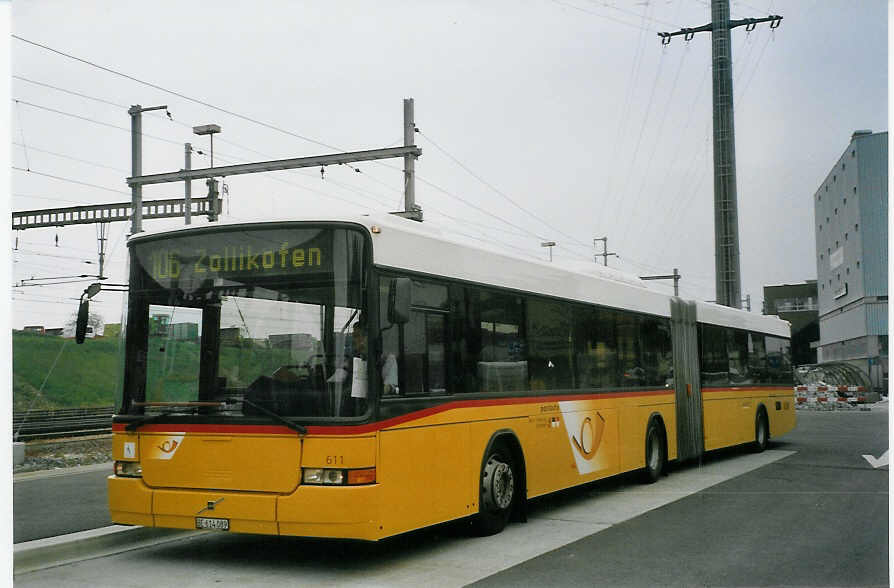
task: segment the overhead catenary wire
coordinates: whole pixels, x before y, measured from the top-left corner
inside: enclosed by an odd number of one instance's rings
[[[130,80],[204,106],[278,132],[304,140],[331,149],[339,150],[337,147],[322,142],[259,120],[212,104],[205,101],[193,98],[187,95],[138,78],[113,69],[73,55],[17,35],[11,35],[16,39],[51,52],[61,56]],[[125,130],[121,127],[100,122],[105,125]],[[93,122],[99,122],[85,117],[80,117]],[[448,191],[438,188],[446,194],[451,195]],[[421,177],[417,176],[417,180],[424,181]],[[358,203],[350,202],[355,205]]]
[[[16,111],[18,119],[19,124],[19,128],[21,139],[21,145],[23,149],[26,162],[26,168],[30,171],[30,163],[28,155],[28,149],[26,145],[24,134],[24,126],[22,122],[21,113],[21,109],[17,100],[16,103]]]
[[[646,37],[642,30],[639,35],[636,48],[631,66],[624,97],[622,104],[622,113],[618,120],[615,136],[612,160],[605,193],[602,196],[598,218],[605,218],[605,211],[610,199],[613,204],[615,200],[613,189],[615,170],[619,167],[616,163],[621,151],[620,144],[622,133],[626,128],[631,108],[633,88],[635,87],[639,74]],[[643,23],[647,14],[643,13]]]
[[[13,142],[12,145],[21,147],[27,151],[29,149],[34,152],[44,153],[57,157],[73,161],[107,169],[124,173],[129,175],[129,171],[125,169],[112,166],[93,161],[87,160],[64,154],[32,146],[26,148],[25,145],[17,142]]]
[[[576,238],[546,222],[543,218],[536,215],[519,204],[510,196],[503,191],[499,189],[476,173],[448,152],[430,137],[420,131],[419,133],[442,153],[446,156],[470,175],[494,192],[502,197],[516,208],[544,225],[553,231],[589,249],[590,245],[582,242]]]
[[[331,149],[339,149],[324,142],[283,129],[274,125],[215,105],[210,103],[135,77],[116,70],[76,56],[34,41],[25,38],[12,33],[11,38],[27,43],[67,58],[149,87],[226,114],[293,137]]]
[[[645,166],[645,172],[641,174],[640,186],[633,201],[630,214],[625,215],[624,226],[621,231],[622,245],[626,244],[625,242],[631,222],[639,216],[639,204],[642,199],[645,188],[647,177],[655,157],[658,147],[661,142],[664,127],[670,107],[685,60],[689,50],[686,50],[681,53],[679,64],[675,75],[672,84],[658,128],[652,143],[652,149]]]
[[[649,32],[658,32],[655,30],[646,28],[642,25],[638,25],[613,17],[584,8],[581,7],[562,0],[552,0],[555,4],[566,7],[588,14],[595,16],[620,24],[630,27],[640,29]]]

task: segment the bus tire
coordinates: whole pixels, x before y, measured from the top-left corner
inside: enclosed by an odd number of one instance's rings
[[[508,522],[512,511],[513,505],[516,500],[517,474],[516,468],[510,452],[504,444],[498,443],[491,447],[483,464],[480,480],[479,491],[479,513],[473,518],[473,529],[475,533],[481,536],[493,535],[502,531]]]
[[[662,428],[659,421],[654,418],[650,420],[645,437],[645,466],[643,472],[643,481],[648,484],[656,482],[660,477],[663,471],[666,460],[666,448]]]
[[[762,406],[756,415],[755,428],[755,439],[753,444],[753,448],[756,453],[762,452],[767,448],[770,436],[767,416],[765,411]]]

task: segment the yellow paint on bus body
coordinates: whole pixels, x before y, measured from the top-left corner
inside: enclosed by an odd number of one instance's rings
[[[231,531],[324,537],[344,537],[375,540],[479,512],[479,478],[486,449],[493,435],[508,432],[517,438],[524,458],[528,498],[645,466],[645,433],[650,417],[659,414],[666,428],[668,459],[676,459],[676,410],[673,393],[574,400],[519,402],[483,406],[459,401],[445,410],[416,419],[406,419],[378,431],[352,435],[227,435],[172,431],[137,433],[114,432],[114,459],[143,463],[144,479],[109,476],[110,505],[113,522],[194,529],[196,516],[229,519]],[[767,389],[703,391],[706,449],[753,441],[755,412],[760,404],[766,407],[773,437],[794,427],[793,393]],[[343,469],[376,468],[376,483],[356,486],[316,486],[299,483],[302,467]],[[129,451],[137,458],[124,458],[126,443],[136,444]]]

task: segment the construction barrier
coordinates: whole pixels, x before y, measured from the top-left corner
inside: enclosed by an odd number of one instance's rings
[[[852,410],[865,403],[865,388],[861,386],[800,385],[798,385],[794,388],[796,409],[827,410],[847,409]]]

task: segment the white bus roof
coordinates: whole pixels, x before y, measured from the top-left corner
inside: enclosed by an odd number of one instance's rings
[[[536,260],[474,245],[429,221],[417,222],[386,213],[365,215],[347,215],[330,218],[301,218],[230,222],[145,232],[130,238],[134,239],[208,228],[284,222],[341,222],[361,225],[371,234],[373,245],[373,262],[377,265],[470,282],[584,302],[660,316],[670,317],[670,295],[656,290],[647,282],[626,273],[587,262]],[[790,324],[773,316],[765,316],[708,303],[696,302],[697,321],[766,333],[786,337],[790,337]]]

